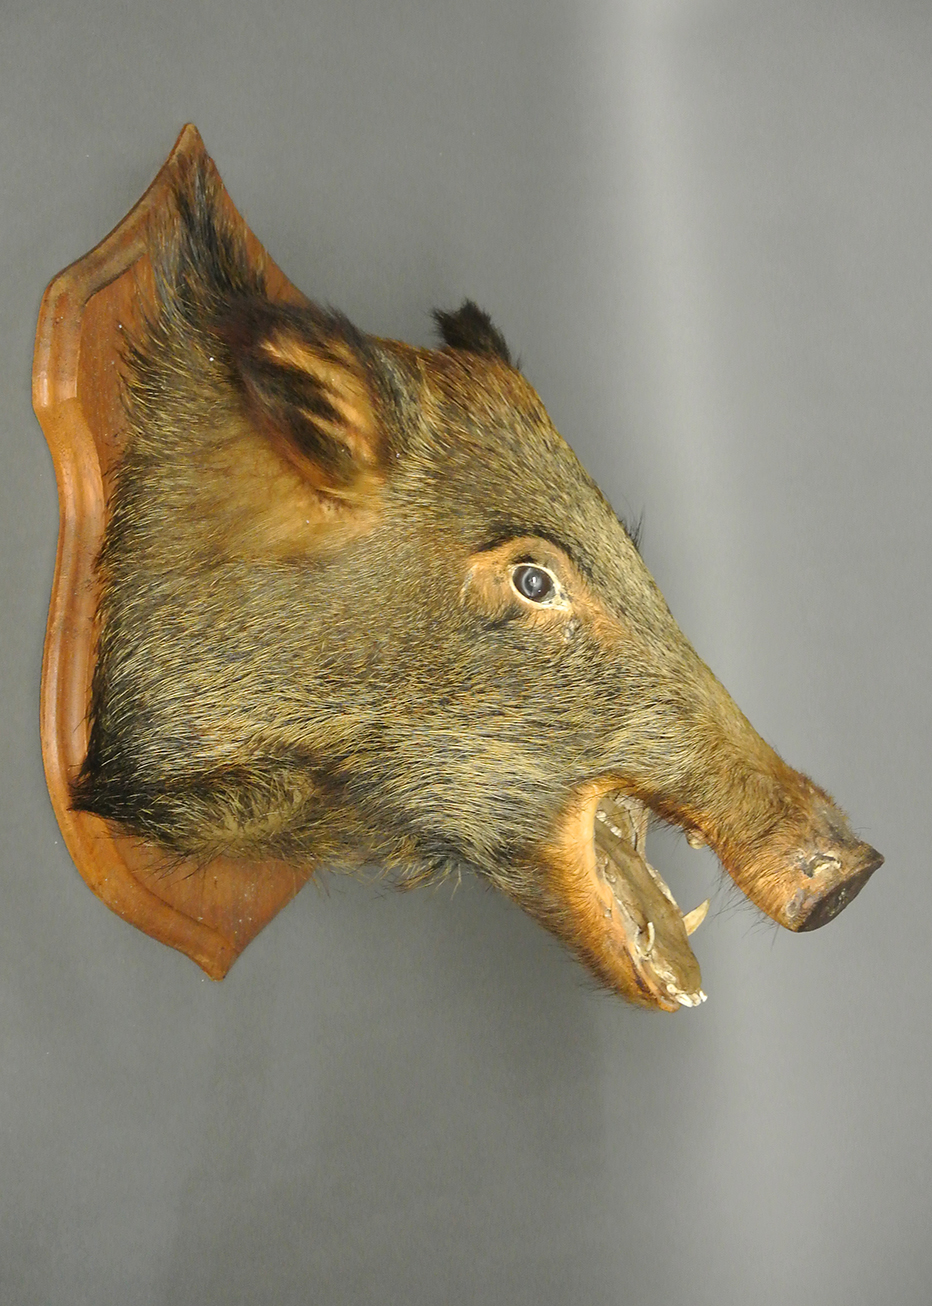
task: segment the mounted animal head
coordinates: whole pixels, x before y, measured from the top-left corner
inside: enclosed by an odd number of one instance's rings
[[[634,1002],[670,1011],[702,1001],[699,970],[686,938],[705,910],[683,915],[644,851],[647,820],[652,813],[712,847],[740,888],[772,918],[796,931],[826,923],[856,894],[883,859],[856,837],[828,795],[788,765],[760,738],[677,627],[626,528],[555,428],[489,317],[472,303],[436,315],[441,347],[429,350],[366,335],[333,310],[276,301],[224,213],[212,171],[194,162],[178,170],[171,217],[157,232],[155,307],[125,353],[128,441],[119,464],[99,569],[102,591],[89,749],[72,792],[73,804],[179,859],[278,858],[312,871],[379,863],[408,883],[470,868],[490,880],[564,942],[599,982]]]

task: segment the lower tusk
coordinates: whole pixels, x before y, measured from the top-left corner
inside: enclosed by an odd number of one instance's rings
[[[652,921],[648,921],[647,926],[647,941],[646,946],[643,956],[649,956],[653,949],[655,940],[655,927]]]
[[[706,846],[706,839],[700,831],[694,829],[687,832],[686,837],[688,844],[693,848],[700,848]]]
[[[711,901],[707,899],[690,912],[683,916],[683,923],[687,936],[692,934],[699,926],[705,918]]]

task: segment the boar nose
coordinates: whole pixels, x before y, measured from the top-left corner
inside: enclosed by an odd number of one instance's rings
[[[785,791],[792,797],[795,788],[795,815],[790,808],[746,861],[742,860],[740,843],[735,857],[730,847],[718,854],[740,888],[775,921],[794,932],[812,931],[830,922],[857,896],[873,873],[883,864],[884,858],[876,849],[857,838],[843,812],[805,777],[786,768]]]
[[[834,919],[858,894],[871,876],[884,863],[884,858],[876,849],[865,843],[858,843],[851,847],[839,848],[837,852],[815,852],[802,865],[803,873],[812,880],[812,891],[801,887],[787,908],[787,914],[793,916],[793,929],[802,932],[817,929]]]

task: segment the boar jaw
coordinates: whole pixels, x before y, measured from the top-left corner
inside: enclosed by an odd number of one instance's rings
[[[559,844],[548,857],[556,882],[553,887],[564,908],[559,918],[545,921],[581,957],[603,982],[635,1004],[670,1011],[699,1005],[705,1000],[698,963],[686,938],[704,918],[707,902],[684,917],[664,880],[645,858],[644,849],[649,812],[643,803],[599,782],[586,785],[575,799],[563,825]]]
[[[630,794],[631,776],[583,783],[560,824],[556,845],[547,851],[552,890],[562,904],[562,912],[541,914],[542,921],[567,943],[602,982],[637,1005],[672,1011],[704,1002],[698,964],[686,940],[705,916],[707,903],[683,916],[666,884],[646,859],[644,845],[650,812],[684,829],[692,846],[710,845],[739,889],[774,921],[795,932],[811,931],[831,921],[857,894],[884,859],[853,833],[845,816],[826,793],[805,776],[786,765],[738,714],[745,737],[741,754],[733,753],[728,767],[710,769],[726,779],[721,789],[704,793],[705,802],[677,801],[668,793]]]

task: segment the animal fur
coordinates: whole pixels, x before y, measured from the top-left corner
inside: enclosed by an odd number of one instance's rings
[[[101,626],[87,758],[73,789],[73,803],[181,859],[278,857],[308,866],[348,867],[374,861],[414,881],[470,866],[506,892],[566,942],[602,982],[642,1001],[581,885],[586,877],[567,838],[584,793],[617,790],[708,839],[746,891],[777,916],[787,900],[787,866],[832,803],[763,743],[679,631],[625,527],[554,427],[490,318],[472,303],[435,315],[442,347],[424,350],[364,334],[334,310],[276,303],[223,215],[211,172],[192,166],[176,188],[174,217],[158,235],[155,304],[126,354],[127,445],[116,478],[101,567]],[[535,605],[515,591],[515,568],[541,568],[553,581],[553,601]]]

